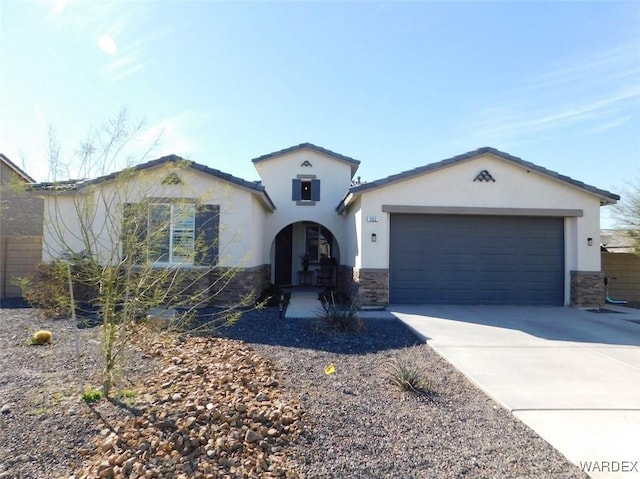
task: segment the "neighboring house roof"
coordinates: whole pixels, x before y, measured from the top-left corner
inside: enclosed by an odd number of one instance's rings
[[[251,182],[213,168],[188,160],[182,158],[176,155],[169,155],[137,165],[130,168],[134,171],[140,171],[171,162],[175,163],[184,161],[188,162],[189,167],[246,189],[250,190],[260,196],[267,207],[272,211],[277,209],[267,193],[265,187],[256,182]],[[124,171],[123,170],[93,179],[83,180],[71,180],[59,182],[54,182],[40,183],[33,186],[37,189],[47,191],[78,190],[86,186],[97,184],[114,179]]]
[[[5,164],[19,176],[24,180],[29,183],[35,183],[35,180],[24,171],[16,165],[10,160],[4,154],[0,153],[0,161]]]
[[[619,195],[586,184],[582,182],[514,156],[491,147],[483,147],[478,149],[440,161],[409,170],[374,181],[361,184],[350,188],[348,193],[338,206],[338,211],[342,211],[349,202],[351,197],[366,191],[384,186],[452,166],[459,163],[471,160],[483,154],[489,154],[553,179],[558,180],[599,197],[602,205],[614,203],[620,199]]]
[[[631,253],[635,252],[634,243],[633,239],[627,235],[626,230],[606,229],[601,229],[600,234],[600,241],[601,245],[607,252],[618,253]]]
[[[346,162],[351,165],[351,174],[354,175],[360,165],[360,161],[310,143],[301,143],[301,144],[283,149],[278,151],[263,155],[252,160],[254,164],[297,151],[305,149],[309,149],[334,158],[338,160]]]

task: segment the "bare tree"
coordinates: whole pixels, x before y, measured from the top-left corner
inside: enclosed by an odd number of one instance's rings
[[[633,240],[636,254],[640,254],[640,176],[638,176],[633,183],[629,184],[627,189],[623,194],[620,202],[615,205],[615,214],[619,227],[624,230],[627,235]]]
[[[142,123],[132,123],[125,111],[121,112],[101,129],[90,133],[74,154],[73,162],[84,181],[58,180],[40,185],[40,192],[45,198],[45,252],[56,275],[70,277],[73,295],[60,294],[60,301],[75,309],[72,297],[93,307],[102,325],[103,396],[108,397],[132,340],[140,331],[140,325],[152,315],[183,329],[212,327],[237,320],[239,308],[249,305],[251,297],[240,298],[233,305],[218,309],[204,320],[198,312],[202,306],[211,305],[237,274],[238,268],[218,268],[223,251],[219,242],[219,212],[225,191],[195,191],[183,178],[189,177],[191,162],[177,157],[172,157],[163,162],[146,163],[144,168],[133,164],[133,159],[146,160],[152,148],[147,148],[136,156],[129,155],[131,145],[142,128]],[[61,161],[61,149],[53,136],[51,142],[51,172],[70,171],[70,165]],[[40,286],[28,277],[22,284],[23,290],[32,291]],[[123,160],[128,166],[117,173],[111,173]]]

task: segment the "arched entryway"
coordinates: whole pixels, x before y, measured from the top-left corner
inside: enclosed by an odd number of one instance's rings
[[[279,231],[274,240],[272,249],[273,283],[283,286],[319,286],[319,275],[327,271],[326,264],[334,264],[332,281],[335,285],[335,277],[339,260],[339,247],[335,236],[329,229],[318,223],[304,221],[290,224]]]

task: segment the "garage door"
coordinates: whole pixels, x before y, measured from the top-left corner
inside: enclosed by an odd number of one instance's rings
[[[534,305],[562,305],[564,301],[564,218],[491,216],[392,214],[390,242],[390,302],[421,304],[511,304]]]

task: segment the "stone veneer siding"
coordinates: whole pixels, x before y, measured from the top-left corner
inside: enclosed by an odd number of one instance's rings
[[[571,305],[580,308],[597,308],[601,306],[605,303],[605,295],[604,280],[602,272],[598,271],[571,271],[570,294]]]
[[[386,306],[389,301],[389,271],[386,269],[353,269],[353,281],[357,286],[357,296],[359,303],[363,306]]]
[[[220,293],[211,297],[210,303],[214,305],[229,304],[234,303],[247,296],[253,294],[256,300],[264,288],[270,283],[271,273],[271,266],[267,264],[250,268],[239,269],[235,275],[223,289]]]

